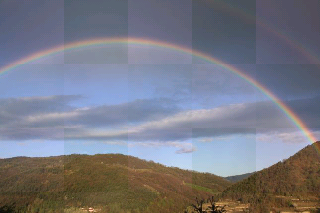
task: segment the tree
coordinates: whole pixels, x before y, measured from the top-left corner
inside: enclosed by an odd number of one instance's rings
[[[225,207],[226,206],[220,207],[215,205],[217,204],[214,202],[214,196],[213,196],[209,198],[208,199],[209,204],[210,202],[210,206],[208,208],[209,211],[213,213],[221,213],[226,212]]]
[[[216,201],[215,203],[214,198],[213,196],[207,199],[207,203],[211,203],[210,204],[206,210],[203,210],[203,205],[205,202],[204,198],[199,200],[196,196],[196,204],[191,204],[195,213],[203,213],[207,212],[216,213],[222,213],[226,212],[225,207],[226,206],[221,207],[216,205]],[[187,212],[186,210],[185,212]]]
[[[202,213],[203,211],[202,212],[202,208],[204,201],[204,199],[199,200],[196,196],[196,203],[198,204],[191,204],[191,205],[194,209],[194,211],[198,213]]]

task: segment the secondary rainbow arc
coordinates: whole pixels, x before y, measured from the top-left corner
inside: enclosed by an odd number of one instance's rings
[[[215,2],[216,4],[217,2],[220,7],[220,8],[225,9],[229,12],[234,16],[237,15],[237,17],[255,21],[256,25],[261,27],[276,36],[280,39],[285,42],[292,48],[296,50],[305,56],[308,61],[312,64],[320,64],[320,60],[318,56],[309,48],[308,48],[304,45],[295,39],[283,30],[267,21],[266,19],[259,16],[258,17],[256,13],[254,14],[237,7],[233,5],[229,2],[229,3],[226,1],[220,0]]]
[[[250,84],[255,87],[274,102],[286,115],[303,134],[307,138],[310,143],[317,141],[315,137],[302,120],[284,103],[275,95],[263,85],[257,81],[234,66],[225,63],[213,57],[202,52],[178,45],[161,41],[154,40],[143,38],[131,38],[126,37],[122,38],[98,38],[92,39],[73,42],[63,45],[58,46],[42,51],[35,53],[16,61],[1,68],[0,69],[0,76],[18,67],[23,65],[40,59],[45,57],[69,50],[86,47],[113,44],[133,44],[151,46],[166,48],[170,49],[194,56],[199,58],[210,63],[216,64],[230,71],[249,83]],[[320,149],[316,151],[320,153]]]

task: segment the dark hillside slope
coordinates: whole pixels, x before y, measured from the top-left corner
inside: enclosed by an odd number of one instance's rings
[[[320,151],[320,142],[317,142],[306,147],[286,160],[261,171],[257,172],[249,177],[229,187],[222,193],[222,197],[225,198],[239,199],[245,202],[267,202],[270,197],[281,196],[293,196],[303,198],[313,197],[314,198],[320,198],[320,156],[316,149]]]
[[[199,173],[166,166],[132,157],[118,154],[90,155],[76,155],[42,158],[34,158],[20,157],[0,160],[0,209],[14,209],[14,211],[31,212],[61,212],[65,209],[93,206],[106,211],[117,212],[166,212],[170,211],[178,212],[182,210],[197,196],[205,196],[222,191],[231,184],[223,178],[210,174]]]

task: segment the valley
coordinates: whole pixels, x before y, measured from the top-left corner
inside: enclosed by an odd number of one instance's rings
[[[150,161],[142,160],[135,157],[118,154],[72,155],[40,158],[18,157],[0,160],[0,212],[89,212],[89,208],[93,208],[95,212],[130,212],[134,213],[143,212],[181,212],[185,211],[194,212],[191,204],[195,203],[195,198],[204,199],[214,195],[215,206],[225,206],[226,212],[319,212],[320,182],[320,157],[314,146],[320,147],[320,141],[314,144],[308,146],[291,157],[268,168],[254,173],[245,178],[234,183],[222,177],[207,173],[203,173],[166,166]],[[204,213],[209,204],[204,200],[202,209]]]

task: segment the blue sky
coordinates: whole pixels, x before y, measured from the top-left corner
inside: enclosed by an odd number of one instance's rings
[[[68,51],[20,66],[0,77],[0,158],[19,156],[48,156],[77,153],[85,154],[108,153],[123,153],[172,166],[225,176],[245,173],[262,169],[290,156],[310,143],[276,105],[257,89],[229,71],[177,51],[150,46],[145,47],[122,44],[95,48],[91,47]],[[98,37],[140,37],[166,41],[202,51],[235,66],[264,85],[288,105],[306,124],[318,139],[320,135],[320,112],[318,108],[320,100],[319,65],[311,63],[306,56],[274,34],[256,25],[254,17],[259,16],[275,27],[286,26],[282,30],[309,49],[314,56],[319,55],[320,43],[315,37],[320,25],[315,19],[319,14],[314,2],[306,3],[298,9],[289,5],[287,0],[276,1],[273,5],[258,0],[224,4],[218,1],[160,1],[97,1],[96,5],[81,2],[41,1],[34,0],[21,4],[17,1],[1,1],[0,6],[0,27],[6,30],[0,36],[0,67],[12,62],[31,53],[73,41]],[[283,21],[283,17],[302,17],[297,22]],[[284,12],[276,7],[287,8]],[[267,14],[274,12],[272,17]]]

